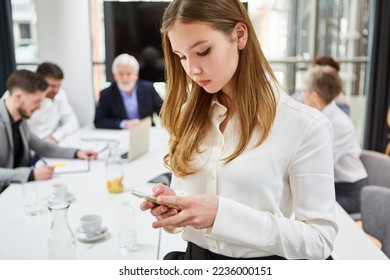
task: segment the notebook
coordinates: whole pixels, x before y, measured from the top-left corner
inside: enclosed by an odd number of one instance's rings
[[[54,166],[55,167],[54,172],[55,175],[62,174],[76,173],[83,172],[89,172],[90,168],[90,165],[89,160],[73,159],[50,158],[45,158],[40,160],[39,160],[36,165],[37,166],[41,166],[42,164],[46,164],[50,166]]]
[[[124,153],[121,157],[130,161],[144,154],[149,150],[150,135],[150,131],[152,120],[151,122],[151,117],[146,117],[138,123],[134,125],[129,128],[129,147],[128,152]]]

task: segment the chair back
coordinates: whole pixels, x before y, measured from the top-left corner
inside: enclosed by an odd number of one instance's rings
[[[365,167],[368,175],[368,184],[371,185],[390,187],[390,157],[384,154],[375,151],[363,150],[360,159]]]
[[[362,189],[361,196],[361,215],[363,226],[364,231],[369,234],[377,238],[382,244],[382,250],[390,259],[390,188],[381,186],[367,186]]]

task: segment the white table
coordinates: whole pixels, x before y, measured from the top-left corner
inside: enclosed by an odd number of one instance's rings
[[[43,205],[51,190],[51,185],[56,182],[62,182],[68,185],[69,191],[75,195],[76,201],[70,205],[68,216],[70,225],[74,231],[79,225],[79,219],[82,215],[93,213],[101,215],[103,219],[103,225],[108,227],[109,235],[103,240],[88,244],[79,242],[77,247],[79,259],[162,259],[166,253],[176,250],[185,251],[186,244],[181,238],[180,234],[173,235],[161,230],[161,241],[158,230],[152,229],[151,225],[154,219],[148,212],[137,211],[137,236],[140,250],[124,255],[119,248],[117,238],[116,211],[121,202],[130,200],[133,206],[138,209],[141,201],[133,196],[127,191],[120,194],[111,194],[107,192],[105,184],[105,161],[91,161],[91,171],[87,173],[82,173],[62,175],[49,181],[38,182]],[[46,210],[37,217],[28,217],[24,215],[23,196],[20,185],[12,185],[0,195],[0,259],[46,259],[47,249],[47,236],[51,221],[50,213]],[[383,260],[388,259],[372,242],[341,207],[337,205],[337,221],[339,229],[332,255],[333,259],[364,260]],[[167,171],[163,165],[162,158],[166,151],[167,135],[162,129],[152,128],[150,148],[148,153],[133,161],[125,164],[125,174],[124,183],[128,189],[133,188],[149,193],[153,184],[146,183],[149,179]],[[67,143],[76,142],[86,135],[96,135],[100,137],[116,138],[123,142],[128,140],[127,132],[123,131],[99,130],[82,130],[69,139]]]
[[[32,182],[38,184],[43,212],[39,216],[29,217],[24,214],[23,193],[20,185],[12,185],[3,192],[0,196],[0,259],[46,259],[47,253],[47,237],[51,222],[51,216],[45,205],[47,199],[51,193],[51,185],[58,182],[65,183],[76,199],[71,205],[68,212],[68,218],[71,228],[75,231],[80,224],[78,219],[85,214],[95,213],[102,216],[103,225],[108,227],[109,234],[102,240],[91,243],[77,242],[77,259],[157,259],[159,236],[159,231],[150,227],[154,219],[148,212],[137,211],[137,236],[139,247],[137,251],[125,254],[119,248],[117,238],[116,211],[121,202],[128,201],[138,210],[141,201],[130,194],[129,189],[134,188],[149,193],[153,184],[146,183],[148,180],[162,173],[167,172],[163,165],[162,159],[167,141],[167,136],[161,129],[153,128],[151,134],[152,139],[149,152],[131,162],[124,164],[125,172],[124,184],[128,191],[118,194],[108,193],[105,183],[105,161],[90,161],[90,172],[61,175],[49,181]],[[110,136],[111,131],[99,131],[103,135]],[[112,133],[117,135],[118,131]]]
[[[363,230],[356,225],[354,221],[345,211],[338,203],[337,205],[336,212],[336,218],[339,228],[338,234],[337,234],[334,246],[334,252],[332,253],[332,257],[337,260],[338,259],[357,260],[388,260],[387,256],[374,244]]]

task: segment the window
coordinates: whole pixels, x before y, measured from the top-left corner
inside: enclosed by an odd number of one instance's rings
[[[31,32],[31,25],[28,23],[19,23],[19,28],[20,38],[23,39],[27,39],[31,40],[32,39]]]
[[[344,92],[351,105],[351,116],[361,140],[364,122],[365,95],[364,91],[367,59],[369,4],[370,0],[245,0],[248,4],[248,12],[251,19],[264,52],[279,81],[290,95],[302,85],[303,79],[313,60],[316,56],[330,55],[340,62],[341,66],[340,74],[344,83]],[[91,0],[91,14],[93,38],[93,52],[95,87],[97,95],[106,84],[105,67],[103,0]]]
[[[38,58],[37,42],[36,33],[36,13],[34,4],[34,0],[11,0],[12,7],[13,27],[14,34],[15,52],[16,63],[18,68],[22,68],[26,69],[35,70],[37,64]]]
[[[312,59],[318,56],[327,55],[333,56],[341,65],[340,73],[344,83],[343,91],[351,105],[351,118],[355,125],[361,141],[364,122],[365,94],[365,77],[366,73],[368,41],[369,0],[264,0],[249,0],[249,14],[254,25],[264,52],[279,81],[290,94],[302,87],[304,77],[311,64]]]

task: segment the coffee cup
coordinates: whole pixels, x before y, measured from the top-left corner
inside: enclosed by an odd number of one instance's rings
[[[90,214],[88,215],[82,216],[80,219],[82,229],[85,233],[90,234],[97,233],[95,232],[99,231],[102,225],[102,220],[101,216],[94,214]]]
[[[64,200],[66,199],[68,195],[67,186],[65,184],[57,183],[52,185],[53,189],[53,195],[56,200]]]

